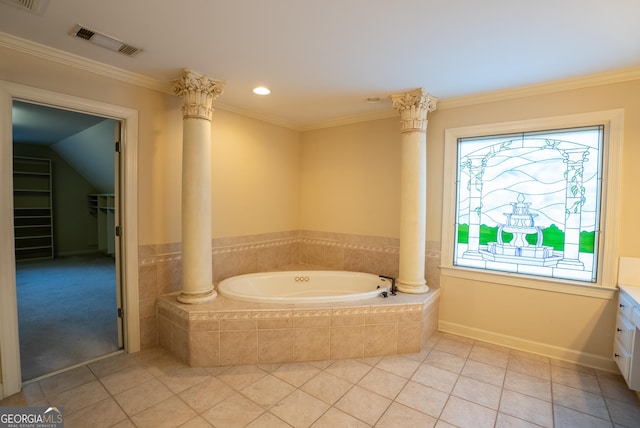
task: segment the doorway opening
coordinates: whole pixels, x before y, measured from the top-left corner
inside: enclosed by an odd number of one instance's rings
[[[119,141],[120,122],[113,119],[22,101],[14,100],[12,104],[14,225],[16,272],[16,285],[22,381],[31,380],[115,352],[123,347],[122,324],[118,315],[121,309],[120,262],[117,256],[115,233],[120,213],[118,181],[119,157],[113,141]]]
[[[120,276],[122,280],[122,314],[124,351],[129,353],[140,351],[140,328],[138,286],[137,171],[138,133],[138,110],[108,103],[0,80],[0,188],[8,190],[0,193],[0,234],[8,239],[0,240],[0,397],[6,397],[19,392],[22,388],[16,283],[16,266],[14,241],[13,178],[13,142],[12,111],[13,101],[17,100],[110,118],[120,124],[120,171],[113,176],[120,178],[118,185],[120,192],[119,235],[115,246],[116,256],[120,263]]]

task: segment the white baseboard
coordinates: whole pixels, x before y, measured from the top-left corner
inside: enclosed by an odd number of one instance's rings
[[[620,373],[613,358],[604,357],[600,355],[582,352],[572,349],[564,348],[511,336],[440,320],[438,325],[440,331],[470,338],[540,355],[605,371],[615,373]]]

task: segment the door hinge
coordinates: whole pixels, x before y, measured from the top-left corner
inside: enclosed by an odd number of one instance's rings
[[[124,312],[123,308],[118,308],[117,310],[117,314],[119,318],[124,318]]]
[[[120,237],[121,235],[121,228],[120,226],[116,226],[115,229],[115,236]]]
[[[121,144],[120,141],[116,141],[115,144],[115,152],[120,153]]]

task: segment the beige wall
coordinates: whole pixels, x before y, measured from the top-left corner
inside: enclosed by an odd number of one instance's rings
[[[294,230],[298,229],[300,142],[300,133],[277,126],[224,111],[217,108],[213,115],[212,143],[213,221],[212,225],[214,238],[248,235]]]
[[[399,117],[306,132],[303,136],[301,170],[300,229],[399,238],[399,223],[401,140]]]

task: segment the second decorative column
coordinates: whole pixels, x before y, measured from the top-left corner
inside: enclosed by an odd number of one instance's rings
[[[392,95],[393,106],[401,115],[402,148],[401,179],[400,236],[400,259],[398,283],[398,291],[416,294],[429,292],[425,277],[426,211],[426,145],[427,113],[436,109],[437,98],[430,96],[424,89],[420,88],[403,94]]]
[[[213,110],[212,103],[223,91],[223,83],[185,69],[184,75],[174,82],[174,92],[183,98],[183,148],[182,171],[182,270],[182,290],[178,298],[178,302],[191,304],[202,303],[214,299],[217,295],[213,287],[212,252],[211,141],[211,122]]]

